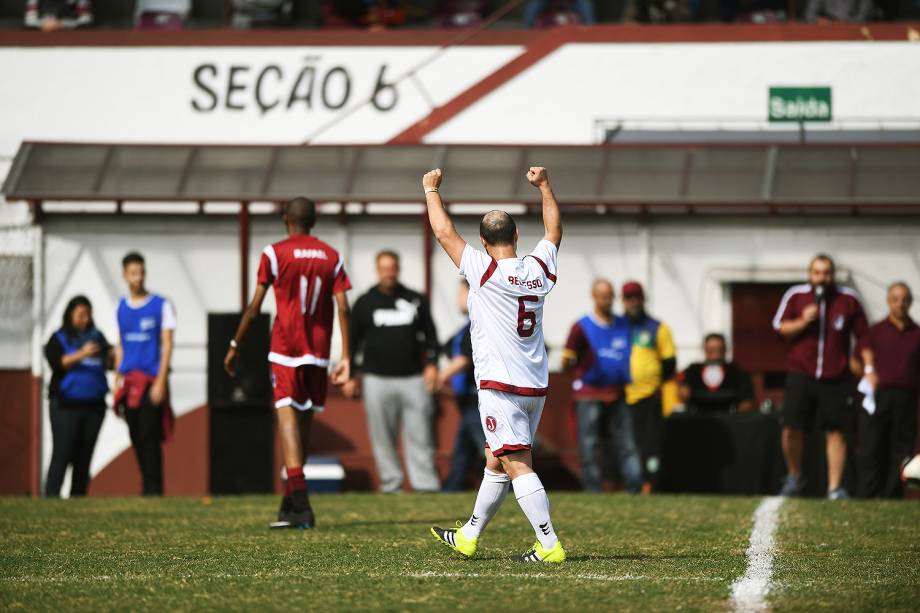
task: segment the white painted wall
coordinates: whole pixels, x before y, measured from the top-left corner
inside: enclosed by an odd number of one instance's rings
[[[45,48],[0,48],[0,80],[11,85],[0,98],[0,155],[13,155],[22,140],[71,140],[99,142],[303,143],[339,114],[360,106],[348,119],[323,132],[313,142],[382,143],[428,114],[433,106],[445,103],[524,51],[520,46],[469,46],[450,49],[440,54],[438,47],[363,47],[234,47]],[[361,102],[371,99],[383,68],[384,81],[389,83],[437,54],[436,59],[417,71],[416,77],[397,84],[395,101],[390,90],[379,94],[378,108]],[[350,93],[341,109],[322,104],[322,81],[337,68],[344,70],[328,78],[327,99],[337,107],[344,97],[344,73],[348,74]],[[199,74],[197,80],[217,95],[218,105],[211,111],[212,98],[195,80],[196,69],[204,65],[215,66]],[[304,97],[313,86],[309,105],[302,101],[287,106],[293,89]],[[265,106],[259,107],[257,94]]]
[[[611,217],[565,218],[565,236],[560,255],[559,284],[546,302],[545,333],[551,349],[561,348],[571,324],[590,307],[589,288],[594,277],[604,276],[618,284],[634,278],[646,284],[650,312],[671,325],[678,348],[678,360],[681,367],[700,357],[699,344],[704,332],[731,330],[730,305],[723,284],[734,281],[801,281],[809,257],[820,250],[836,255],[842,277],[862,292],[871,320],[884,316],[884,287],[898,278],[920,290],[920,222],[909,219],[873,220],[797,218],[718,219],[680,218],[654,219],[647,222]],[[230,219],[192,217],[169,219],[145,216],[93,217],[60,216],[45,221],[45,304],[44,339],[58,326],[66,302],[74,293],[85,293],[94,304],[96,323],[112,341],[117,337],[114,309],[124,287],[120,278],[120,258],[130,249],[140,249],[147,259],[149,289],[163,293],[174,302],[178,315],[172,388],[175,411],[180,415],[206,402],[206,313],[237,310],[239,290],[236,223]],[[403,282],[420,290],[423,283],[421,221],[380,216],[357,219],[344,226],[323,218],[316,233],[343,252],[353,284],[352,301],[375,282],[374,256],[381,248],[394,248],[403,255]],[[458,276],[450,260],[437,248],[433,263],[433,311],[441,339],[446,339],[461,321],[453,302]],[[126,425],[109,414],[103,427],[91,470],[96,473],[129,445]],[[250,255],[251,287],[254,281],[262,246],[279,239],[283,227],[274,217],[255,217]],[[543,233],[539,219],[520,219],[522,251],[536,242]],[[468,240],[477,238],[477,220],[463,217],[457,227]],[[50,428],[45,428],[45,467],[50,457]],[[557,367],[559,351],[552,352],[552,366]],[[339,353],[337,334],[332,355]]]
[[[907,42],[565,45],[430,134],[428,142],[531,143],[597,143],[596,121],[603,119],[694,120],[693,126],[740,118],[762,124],[767,112],[768,86],[831,86],[835,117],[865,117],[872,124],[916,126],[920,118],[920,46]],[[272,100],[287,96],[304,66],[314,66],[319,79],[338,65],[348,71],[353,89],[346,109],[371,96],[380,68],[386,64],[388,80],[435,53],[435,47],[363,48],[264,48],[0,49],[0,78],[18,85],[0,96],[0,175],[23,139],[133,142],[302,143],[337,115],[313,94],[313,104],[263,110],[254,103],[257,91]],[[681,366],[698,357],[700,336],[709,330],[731,330],[725,283],[733,281],[799,281],[810,255],[821,250],[837,255],[840,269],[864,295],[872,319],[883,315],[883,286],[899,278],[920,289],[920,224],[917,219],[804,218],[790,217],[729,219],[665,218],[641,222],[627,217],[567,218],[558,286],[547,302],[546,333],[551,348],[561,347],[570,324],[589,307],[588,287],[601,274],[619,284],[628,278],[646,283],[650,311],[674,328]],[[236,224],[230,218],[50,216],[41,230],[25,227],[27,211],[2,205],[0,249],[30,251],[36,262],[36,330],[30,354],[34,371],[45,370],[38,348],[58,324],[68,297],[85,292],[95,304],[97,323],[110,338],[115,339],[114,307],[122,290],[120,259],[127,250],[140,249],[148,257],[149,287],[173,299],[179,318],[172,394],[179,415],[205,402],[206,313],[239,308]],[[519,46],[454,48],[398,88],[399,99],[390,111],[366,106],[314,140],[326,143],[381,143],[523,52]],[[374,282],[373,255],[383,247],[403,252],[403,278],[410,287],[422,288],[421,221],[378,216],[352,221],[346,228],[324,218],[317,232],[345,253],[356,296]],[[457,275],[447,258],[437,250],[434,260],[433,309],[443,339],[460,323],[453,299]],[[92,469],[95,474],[129,444],[125,426],[110,415],[105,422]],[[249,268],[254,279],[262,245],[278,238],[282,227],[277,219],[255,219]],[[213,63],[219,76],[207,82],[220,93],[220,106],[212,111],[196,110],[208,97],[194,82],[195,69]],[[0,345],[0,352],[25,368],[25,339]],[[542,234],[538,219],[521,219],[523,250]],[[476,238],[476,221],[468,217],[458,224],[465,237]],[[241,110],[227,109],[228,85],[243,87],[228,96]],[[44,452],[47,465],[50,431],[46,424]],[[232,66],[248,67],[231,82]],[[255,86],[259,74],[267,75],[261,90]],[[283,74],[264,71],[276,64]]]
[[[809,42],[795,43],[568,44],[529,68],[429,134],[424,141],[432,143],[590,144],[600,142],[595,120],[626,120],[631,127],[682,129],[790,129],[790,125],[767,124],[768,92],[771,86],[831,86],[834,122],[826,127],[876,128],[882,125],[917,128],[920,124],[920,78],[920,46],[909,42]],[[822,129],[822,124],[810,124],[809,129]]]

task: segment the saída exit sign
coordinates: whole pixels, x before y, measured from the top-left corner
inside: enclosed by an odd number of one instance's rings
[[[830,87],[769,87],[768,118],[769,122],[829,122],[832,118],[832,99]]]

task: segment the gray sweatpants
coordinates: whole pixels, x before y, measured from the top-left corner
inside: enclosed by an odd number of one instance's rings
[[[435,451],[433,425],[434,407],[431,395],[427,392],[421,375],[406,377],[383,377],[367,373],[363,378],[363,393],[372,447],[380,479],[380,489],[384,492],[400,491],[403,484],[403,474],[397,451],[398,430],[401,424],[406,465],[411,486],[415,491],[439,491],[440,485],[435,466]]]

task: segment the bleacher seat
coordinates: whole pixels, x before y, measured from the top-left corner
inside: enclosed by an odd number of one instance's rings
[[[191,0],[138,0],[135,12],[135,25],[137,29],[148,30],[161,30],[166,31],[181,30],[184,26],[191,9]]]
[[[232,0],[232,24],[234,28],[246,29],[256,27],[275,27],[289,25],[291,20],[292,7],[293,3],[291,0]]]
[[[485,0],[445,0],[441,3],[438,21],[439,27],[450,28],[462,28],[475,26],[481,23],[487,10],[487,4]]]

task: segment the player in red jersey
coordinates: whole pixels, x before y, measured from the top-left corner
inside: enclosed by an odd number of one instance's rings
[[[271,366],[277,420],[287,476],[284,495],[274,528],[312,528],[316,523],[306,488],[302,467],[306,458],[313,413],[323,410],[327,392],[329,356],[333,325],[333,313],[336,308],[342,339],[342,357],[332,373],[332,384],[341,385],[350,380],[349,331],[349,308],[345,292],[351,288],[341,255],[326,243],[310,234],[316,218],[315,204],[306,198],[296,198],[285,204],[283,217],[289,238],[264,248],[260,261],[257,286],[224,359],[225,370],[233,377],[238,347],[260,309],[270,286],[274,291],[276,310],[268,358]]]

